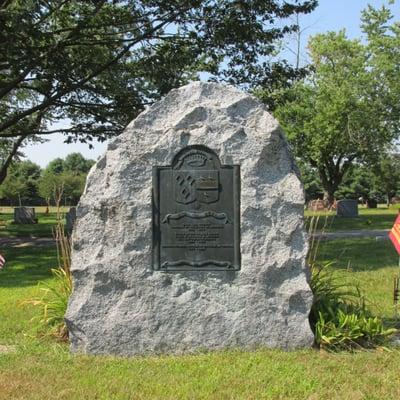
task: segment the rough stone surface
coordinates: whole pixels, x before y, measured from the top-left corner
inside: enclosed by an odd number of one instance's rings
[[[109,145],[108,150],[90,172],[85,191],[77,210],[77,220],[73,236],[72,265],[74,288],[66,316],[73,352],[128,355],[158,353],[178,353],[227,348],[278,347],[288,349],[312,345],[313,338],[308,319],[313,297],[307,281],[306,257],[307,239],[303,224],[304,193],[293,160],[278,124],[256,99],[230,86],[208,83],[194,83],[173,91],[134,120],[120,136]],[[214,150],[224,164],[241,164],[241,244],[242,266],[239,272],[157,272],[152,270],[152,208],[151,204],[152,166],[169,165],[174,156],[183,146],[202,144]]]
[[[18,207],[14,208],[14,222],[17,224],[36,224],[38,221],[35,216],[35,210],[34,208],[24,207]]]

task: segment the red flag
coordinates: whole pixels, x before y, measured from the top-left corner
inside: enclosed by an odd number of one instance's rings
[[[394,246],[399,254],[400,256],[400,214],[399,214],[393,226],[393,227],[389,233],[389,237],[391,240]]]

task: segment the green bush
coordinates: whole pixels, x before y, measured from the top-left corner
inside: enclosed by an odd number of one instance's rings
[[[314,295],[314,300],[310,315],[310,323],[315,335],[315,342],[318,347],[332,350],[356,348],[358,347],[367,348],[375,347],[384,344],[389,335],[396,333],[397,329],[385,328],[382,320],[372,315],[368,309],[365,299],[358,287],[339,282],[330,269],[332,262],[320,266],[317,261],[317,256],[319,249],[319,240],[311,239],[308,262],[311,272],[310,285]],[[309,233],[312,239],[319,222],[319,217],[311,217]],[[324,228],[328,225],[325,220]]]
[[[71,257],[71,245],[69,237],[65,233],[60,211],[57,212],[57,224],[54,229],[54,236],[57,244],[58,268],[51,269],[54,279],[51,284],[44,282],[39,282],[39,290],[41,295],[26,302],[25,303],[37,306],[41,309],[40,316],[38,319],[39,330],[47,335],[55,336],[56,338],[64,341],[68,339],[68,331],[65,323],[64,316],[66,312],[69,298],[72,292],[72,278],[70,269]]]
[[[382,320],[377,317],[372,316],[365,304],[365,300],[357,286],[353,289],[347,285],[338,283],[330,272],[326,271],[327,265],[323,268],[318,268],[314,265],[312,269],[311,287],[314,294],[314,303],[310,315],[310,322],[314,332],[317,346],[333,350],[355,348],[359,347],[364,348],[376,347],[385,343],[387,337],[397,332],[397,330],[385,328]]]
[[[26,303],[41,307],[41,314],[38,319],[38,323],[40,328],[40,332],[53,336],[63,341],[68,339],[68,332],[65,324],[64,317],[67,307],[69,297],[72,291],[72,283],[70,278],[65,270],[61,268],[51,270],[55,281],[50,284],[42,281],[39,285],[39,289],[42,295],[26,302]]]

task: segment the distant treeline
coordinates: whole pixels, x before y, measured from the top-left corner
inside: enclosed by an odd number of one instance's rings
[[[358,164],[352,165],[335,194],[335,199],[354,199],[364,203],[370,200],[374,200],[380,203],[390,203],[393,197],[400,197],[400,154],[392,154],[383,159],[378,163],[373,166]],[[312,168],[304,161],[298,159],[298,164],[300,168],[302,179],[305,189],[307,201],[315,199],[322,199],[326,197],[319,175],[316,169]]]
[[[6,180],[0,186],[0,204],[4,206],[33,205],[56,205],[58,202],[61,205],[76,205],[84,189],[87,174],[94,163],[94,161],[83,157],[80,153],[70,153],[65,159],[57,158],[52,161],[43,169],[38,165],[28,160],[14,162],[9,169]]]

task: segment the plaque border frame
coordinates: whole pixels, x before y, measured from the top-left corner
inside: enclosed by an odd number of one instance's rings
[[[236,272],[241,270],[241,240],[240,201],[241,193],[240,164],[225,165],[221,163],[219,158],[216,152],[204,145],[190,145],[180,149],[175,155],[170,165],[165,166],[153,166],[152,169],[152,255],[152,268],[154,271],[169,272],[203,272],[212,271],[217,272],[224,271]],[[233,230],[234,234],[233,240],[234,250],[234,264],[233,268],[220,268],[212,267],[198,268],[190,267],[182,269],[169,268],[167,269],[160,268],[160,248],[161,244],[160,213],[160,195],[159,191],[160,177],[160,171],[165,170],[172,170],[173,162],[178,154],[182,151],[188,149],[197,149],[209,152],[215,155],[219,163],[220,169],[231,169],[233,176],[233,216],[234,226]]]

